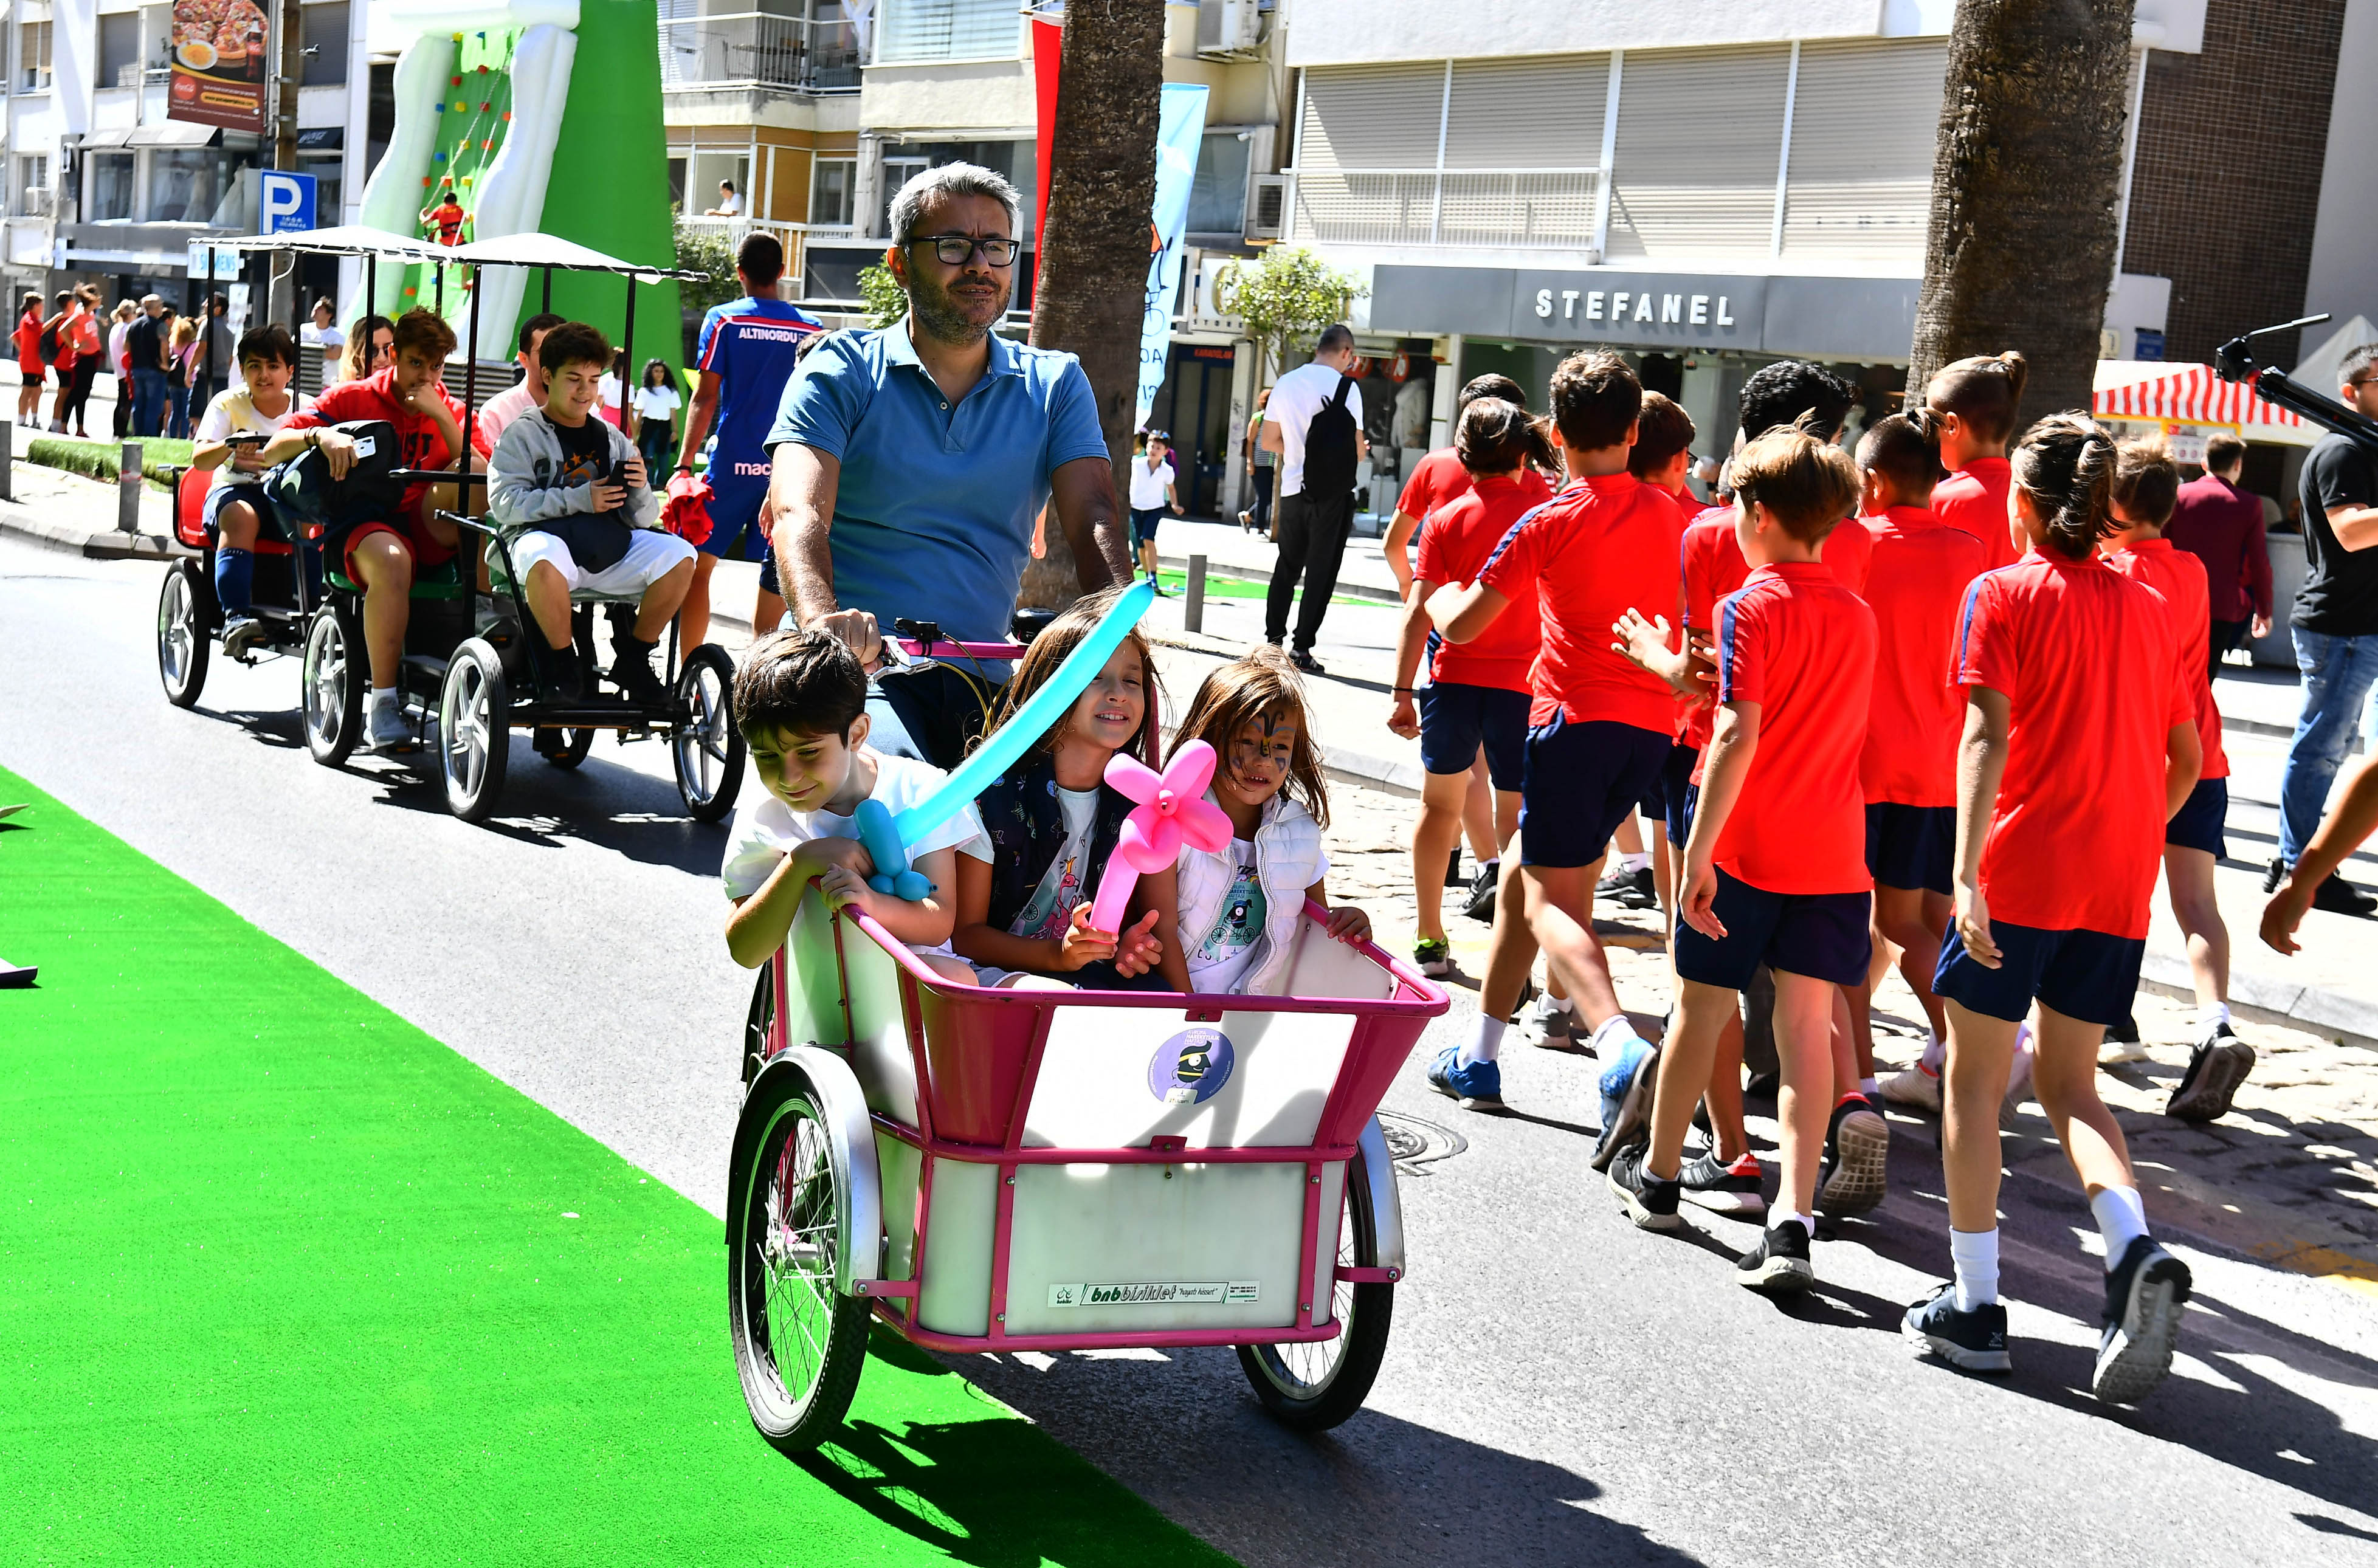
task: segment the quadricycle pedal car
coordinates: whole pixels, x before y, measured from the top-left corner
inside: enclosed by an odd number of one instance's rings
[[[763,976],[744,1034],[746,1093],[731,1151],[727,1229],[731,1348],[752,1422],[766,1440],[788,1454],[809,1450],[837,1430],[857,1386],[871,1322],[926,1349],[963,1353],[1231,1346],[1264,1407],[1298,1430],[1333,1428],[1360,1408],[1382,1360],[1406,1253],[1394,1169],[1375,1111],[1446,994],[1372,944],[1352,947],[1327,936],[1326,911],[1309,904],[1296,934],[1286,996],[1257,996],[980,988],[943,980],[865,915],[831,912],[813,885]]]
[[[225,621],[214,588],[216,537],[206,522],[207,501],[214,475],[209,470],[166,465],[154,471],[171,485],[174,498],[174,538],[197,555],[172,561],[162,584],[157,616],[157,652],[161,683],[170,703],[186,709],[199,702]],[[254,546],[254,636],[226,655],[252,664],[260,656],[293,655],[303,650],[309,620],[323,596],[318,551],[277,523],[260,532]],[[242,435],[230,437],[233,445],[262,445],[262,436]]]

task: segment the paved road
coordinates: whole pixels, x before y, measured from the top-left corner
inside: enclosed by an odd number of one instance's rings
[[[966,1371],[1190,1526],[1250,1564],[1428,1563],[2363,1562],[2378,1560],[2378,1298],[2190,1247],[2201,1291],[2176,1376],[2139,1412],[2100,1411],[2084,1393],[2100,1284],[2086,1209],[2070,1191],[2020,1179],[2009,1185],[2007,1276],[2021,1371],[2009,1384],[1974,1382],[1909,1358],[1896,1335],[1898,1311],[1945,1267],[1942,1208],[1928,1125],[1896,1121],[1893,1201],[1818,1252],[1823,1287],[1788,1310],[1738,1290],[1724,1264],[1747,1228],[1709,1218],[1686,1240],[1634,1233],[1585,1167],[1591,1062],[1529,1063],[1541,1097],[1507,1120],[1463,1117],[1406,1072],[1389,1106],[1458,1129],[1468,1147],[1404,1181],[1413,1264],[1385,1373],[1366,1412],[1327,1439],[1291,1440],[1259,1415],[1227,1352],[967,1360]],[[602,744],[581,773],[556,774],[520,749],[505,816],[484,831],[453,822],[415,772],[373,760],[323,771],[297,745],[293,665],[219,670],[198,712],[176,712],[157,693],[150,640],[158,568],[89,562],[0,540],[0,760],[715,1212],[735,1104],[734,1045],[749,987],[718,941],[717,831],[683,823],[658,749]]]

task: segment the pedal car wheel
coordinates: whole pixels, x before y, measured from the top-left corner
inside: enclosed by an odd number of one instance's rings
[[[677,695],[687,713],[671,736],[671,752],[680,794],[691,817],[703,822],[718,821],[733,808],[746,763],[744,741],[732,718],[730,697],[735,667],[724,649],[704,643],[690,652],[679,674]]]
[[[211,650],[212,594],[200,587],[194,565],[178,561],[168,569],[162,588],[158,612],[158,660],[162,684],[171,704],[187,709],[198,700],[207,676]]]
[[[301,712],[308,751],[322,765],[337,767],[353,752],[361,737],[365,680],[364,652],[357,622],[326,604],[309,624],[301,668]]]
[[[508,763],[510,735],[508,688],[498,652],[482,640],[473,637],[458,645],[449,662],[440,693],[439,714],[440,770],[446,804],[456,818],[474,824],[486,820],[501,795]]]
[[[744,1035],[741,1081],[747,1091],[766,1059],[775,1016],[775,960],[762,967],[748,1012]]]
[[[1298,1430],[1323,1430],[1340,1424],[1361,1408],[1383,1360],[1392,1316],[1394,1285],[1387,1283],[1339,1284],[1336,1285],[1332,1313],[1342,1327],[1334,1340],[1237,1347],[1238,1359],[1259,1399],[1275,1418]],[[1347,1167],[1338,1258],[1346,1266],[1376,1266],[1375,1231],[1369,1188],[1359,1154]]]
[[[589,754],[594,733],[592,728],[571,728],[564,731],[564,741],[559,748],[542,753],[546,761],[552,766],[566,770],[573,770],[580,766]]]
[[[757,1125],[757,1135],[736,1144],[750,1151],[748,1167],[730,1171],[730,1335],[740,1381],[754,1426],[772,1445],[789,1455],[805,1453],[838,1430],[856,1388],[865,1356],[870,1306],[864,1297],[841,1295],[835,1290],[836,1252],[848,1179],[810,1086],[796,1074],[772,1078],[744,1107],[745,1122]]]

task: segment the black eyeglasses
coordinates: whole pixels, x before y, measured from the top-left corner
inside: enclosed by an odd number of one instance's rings
[[[1020,242],[1005,237],[976,237],[965,235],[943,235],[913,238],[907,245],[931,244],[939,260],[946,265],[963,266],[979,251],[988,264],[995,268],[1006,268],[1014,263],[1020,249]]]

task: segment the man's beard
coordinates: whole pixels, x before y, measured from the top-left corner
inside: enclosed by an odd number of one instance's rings
[[[1012,296],[1012,282],[1002,282],[998,306],[991,321],[979,324],[969,320],[943,287],[913,278],[908,291],[911,307],[922,330],[938,341],[955,347],[968,347],[982,340],[1006,309]]]

